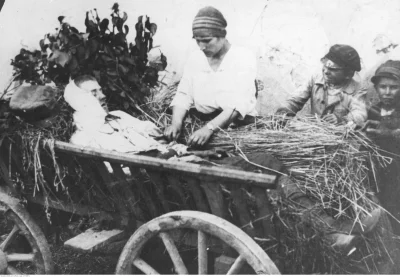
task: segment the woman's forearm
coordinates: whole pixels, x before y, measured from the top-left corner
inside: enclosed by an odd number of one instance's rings
[[[220,128],[225,128],[232,122],[236,119],[237,119],[239,115],[240,115],[238,111],[231,109],[225,109],[216,117],[212,120],[210,122],[214,127],[215,128],[219,127]]]
[[[180,126],[182,126],[183,121],[187,113],[187,110],[183,108],[178,106],[174,106],[173,109],[172,120],[171,125]]]

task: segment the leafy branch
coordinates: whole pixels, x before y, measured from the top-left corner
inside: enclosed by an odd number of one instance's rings
[[[161,52],[161,63],[156,66],[148,66],[147,54],[153,47],[153,37],[157,30],[157,25],[150,22],[150,17],[140,16],[135,26],[136,35],[134,43],[128,43],[126,37],[130,30],[129,26],[125,25],[128,16],[126,12],[121,12],[117,2],[112,6],[111,21],[107,18],[100,19],[96,8],[86,12],[85,21],[86,29],[83,33],[66,22],[64,16],[57,17],[60,25],[54,34],[47,33],[39,42],[40,50],[32,51],[21,49],[20,53],[10,62],[14,67],[14,79],[40,85],[53,82],[58,86],[62,86],[68,83],[70,78],[85,74],[93,75],[102,87],[111,105],[122,107],[126,110],[130,107],[135,110],[138,104],[142,104],[151,87],[157,86],[158,70],[164,70],[167,64],[166,58]]]

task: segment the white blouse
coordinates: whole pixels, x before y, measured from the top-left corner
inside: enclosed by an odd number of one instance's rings
[[[194,106],[198,111],[206,114],[211,113],[217,110],[232,109],[238,111],[240,115],[238,119],[242,119],[247,115],[256,116],[256,92],[255,81],[257,72],[256,61],[255,57],[246,48],[232,46],[225,55],[218,69],[215,71],[211,68],[206,57],[202,51],[198,50],[191,55],[185,67],[183,75],[171,106],[178,106],[188,110]]]

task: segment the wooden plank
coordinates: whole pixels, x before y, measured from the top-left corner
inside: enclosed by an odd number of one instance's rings
[[[111,163],[111,165],[113,169],[115,177],[117,178],[120,186],[116,189],[121,192],[121,196],[126,202],[126,206],[130,207],[130,211],[134,213],[135,217],[138,219],[144,220],[144,214],[139,205],[139,198],[135,196],[131,189],[132,186],[129,183],[126,179],[126,176],[122,169],[120,164]]]
[[[177,172],[183,174],[199,176],[211,178],[214,180],[228,180],[232,183],[234,182],[242,184],[251,184],[269,189],[275,188],[275,182],[276,176],[261,173],[247,172],[240,170],[231,169],[212,166],[208,166],[182,162],[162,160],[162,159],[144,156],[127,154],[91,148],[84,148],[68,143],[57,141],[55,144],[55,149],[59,151],[71,153],[81,156],[96,158],[102,158],[111,162],[126,164],[142,167],[148,169],[153,169],[158,171]]]
[[[191,193],[196,205],[196,209],[203,212],[210,213],[210,208],[208,204],[207,198],[205,197],[203,192],[200,186],[200,181],[196,178],[188,177],[190,178],[186,178],[187,183],[188,185],[188,189]]]
[[[135,179],[135,183],[141,195],[144,199],[147,209],[148,207],[148,211],[150,214],[151,218],[154,218],[160,215],[161,215],[155,201],[157,201],[158,200],[153,200],[153,198],[144,184],[144,177],[142,173],[140,172],[140,168],[134,167],[135,166],[130,166],[129,168],[131,172],[131,176]]]
[[[64,201],[58,200],[54,200],[49,197],[47,199],[49,207],[55,209],[83,216],[92,216],[98,218],[98,219],[111,220],[119,215],[116,213],[112,213],[103,211],[90,206],[83,205],[74,203],[68,203]],[[45,197],[38,195],[34,197],[30,195],[24,195],[25,198],[30,202],[42,205],[44,206],[46,203]]]
[[[216,182],[213,182],[201,180],[201,186],[204,190],[212,213],[213,214],[229,221],[233,221],[229,215],[228,210],[225,199],[224,199],[220,185]]]
[[[91,193],[87,193],[96,201],[90,201],[89,203],[96,202],[101,209],[111,211],[118,209],[116,207],[117,205],[110,196],[110,193],[97,172],[98,171],[91,167],[93,163],[86,158],[76,157],[79,164],[82,168],[84,174],[89,176],[88,179],[89,183],[93,186]]]
[[[134,221],[134,219],[132,223],[132,220],[130,216],[129,210],[124,202],[125,201],[120,201],[118,200],[122,198],[121,197],[117,191],[116,193],[115,185],[115,181],[114,183],[112,177],[109,173],[107,168],[104,163],[105,162],[100,161],[96,161],[95,165],[97,172],[101,177],[103,181],[111,195],[112,198],[114,198],[117,206],[118,211],[121,215],[125,216],[130,220],[127,222],[122,223],[128,226],[135,225]]]
[[[207,241],[207,237],[206,233],[202,232],[203,231],[198,231],[198,274],[201,275],[207,274],[208,264]]]
[[[112,177],[112,176],[109,172],[108,168],[107,167],[104,163],[103,161],[95,161],[93,165],[94,165],[95,172],[100,175],[100,176],[108,190],[112,193],[114,192],[113,188],[117,183]]]
[[[228,210],[227,202],[224,198],[220,184],[217,182],[212,182],[201,180],[200,184],[204,191],[206,195],[212,214],[224,219],[230,222],[234,222]],[[223,242],[222,247],[222,252],[228,255],[232,255],[236,252],[228,245]]]
[[[65,187],[70,188],[78,186],[80,188],[79,193],[81,198],[77,200],[71,200],[74,202],[93,203],[101,203],[102,208],[107,201],[103,201],[99,202],[95,200],[96,196],[96,193],[92,193],[94,188],[94,185],[91,178],[87,178],[83,179],[80,173],[85,175],[90,173],[83,170],[79,173],[75,172],[78,168],[76,162],[75,157],[71,155],[67,155],[66,153],[62,153],[62,155],[57,157],[57,162],[61,165],[66,169],[68,174],[65,175],[63,179],[63,183]],[[79,170],[83,169],[79,167]],[[73,191],[78,191],[77,189]]]
[[[78,251],[85,252],[92,252],[102,247],[104,247],[108,244],[116,241],[124,239],[126,235],[123,230],[116,229],[112,230],[104,230],[98,231],[91,228],[84,232],[64,242],[64,246],[71,248]]]
[[[149,177],[156,189],[156,194],[160,201],[163,208],[163,213],[167,213],[170,212],[170,208],[167,199],[165,198],[166,194],[165,195],[166,189],[166,183],[165,185],[166,179],[162,178],[160,172],[155,171],[151,170],[146,170],[149,176]]]
[[[27,254],[25,253],[12,253],[10,254],[6,254],[6,258],[7,262],[34,262],[35,255],[32,253]]]
[[[249,211],[249,208],[246,202],[245,187],[243,186],[238,185],[234,184],[236,185],[231,185],[230,189],[231,193],[231,196],[234,202],[235,208],[236,206],[237,215],[239,218],[239,227],[243,230],[251,237],[255,237],[256,235],[256,231],[252,223],[252,219],[251,215]]]
[[[257,216],[256,220],[260,222],[263,228],[264,232],[264,237],[271,236],[276,238],[276,234],[275,227],[272,221],[273,211],[270,203],[266,193],[267,193],[265,189],[254,187],[252,189],[253,195],[254,195],[256,199],[257,211]]]
[[[169,183],[169,187],[173,189],[179,197],[180,199],[181,208],[187,210],[194,210],[188,205],[188,201],[186,198],[185,193],[181,185],[181,183],[176,173],[170,173],[172,174],[167,174],[167,178]]]
[[[13,195],[18,195],[14,187],[13,183],[10,179],[9,176],[9,172],[5,163],[3,159],[2,155],[0,155],[0,177],[5,183],[5,184]]]
[[[23,160],[19,151],[17,151],[15,145],[12,145],[11,150],[11,156],[13,161],[13,165],[16,167],[16,171],[21,175],[24,182],[24,183],[28,184],[33,187],[34,182],[33,181],[32,177],[29,174],[24,167],[22,163]],[[7,141],[7,144],[5,145],[10,145]]]

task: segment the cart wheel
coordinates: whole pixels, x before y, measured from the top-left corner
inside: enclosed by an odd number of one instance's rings
[[[41,230],[35,223],[23,206],[17,205],[10,207],[0,202],[0,274],[11,274],[15,275],[28,274],[49,274],[53,273],[53,267],[51,259],[51,253],[46,239]]]
[[[188,271],[176,246],[174,241],[168,231],[182,229],[189,229],[197,231],[197,244],[198,274],[207,274],[207,235],[221,240],[234,249],[239,255],[229,270],[227,274],[237,274],[246,263],[258,274],[279,274],[279,271],[273,262],[260,246],[243,231],[239,228],[225,220],[219,217],[206,213],[194,211],[178,211],[166,214],[154,219],[138,228],[128,241],[123,250],[119,259],[116,270],[116,274],[132,274],[135,267],[147,274],[158,274],[157,271],[140,257],[141,252],[145,244],[152,238],[158,236],[162,240],[173,263],[175,271],[179,274],[188,274]]]

